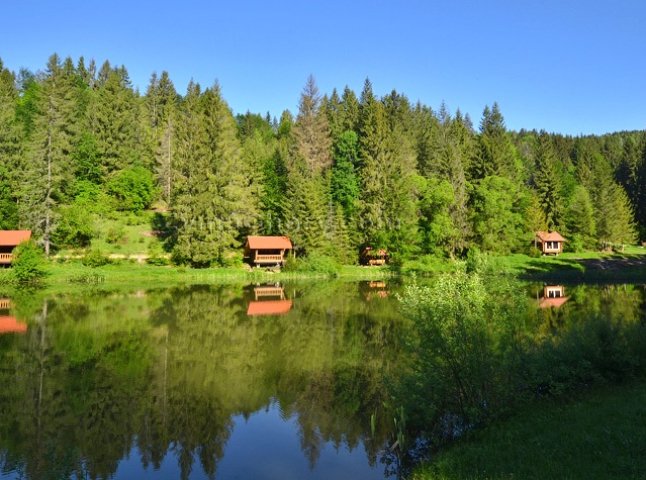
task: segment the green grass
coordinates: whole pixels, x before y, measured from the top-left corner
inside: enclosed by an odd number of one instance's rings
[[[610,388],[589,394],[582,400],[569,404],[544,404],[528,407],[513,417],[472,434],[438,455],[431,462],[418,469],[411,478],[419,480],[578,479],[584,480],[603,479],[646,479],[646,383],[642,382],[635,385]]]
[[[487,272],[491,274],[502,274],[513,275],[525,279],[547,281],[570,282],[643,282],[646,278],[646,249],[635,246],[626,248],[624,253],[583,252],[579,253],[566,253],[556,256],[531,257],[523,254],[515,254],[503,256],[488,256]]]

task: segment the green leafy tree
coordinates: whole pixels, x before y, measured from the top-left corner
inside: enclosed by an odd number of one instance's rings
[[[117,201],[117,208],[120,210],[139,212],[149,207],[155,196],[156,191],[155,184],[152,173],[144,167],[138,166],[122,170],[115,174],[107,184],[107,190]]]
[[[37,283],[46,275],[45,262],[41,248],[37,246],[34,241],[28,241],[22,243],[15,248],[13,252],[12,271],[13,276],[19,284],[30,284]]]
[[[597,225],[597,233],[601,246],[605,248],[612,245],[619,245],[623,246],[634,243],[636,239],[636,235],[633,212],[626,192],[617,184],[613,182],[608,182],[603,188],[600,193],[601,202],[598,206]]]
[[[61,208],[59,223],[52,239],[59,248],[66,247],[88,247],[95,234],[92,217],[89,211],[81,205],[75,204]]]

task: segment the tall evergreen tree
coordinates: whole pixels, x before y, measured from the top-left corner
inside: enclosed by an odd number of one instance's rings
[[[256,199],[251,196],[249,168],[243,164],[235,120],[223,99],[217,85],[201,94],[199,85],[190,84],[183,106],[181,120],[177,126],[177,151],[174,157],[177,166],[173,169],[176,179],[173,186],[172,222],[176,229],[174,254],[178,261],[196,266],[206,266],[216,262],[224,265],[228,260],[227,249],[240,246],[240,236],[247,228],[252,228],[258,213]]]
[[[31,135],[21,185],[21,224],[34,230],[38,236],[42,236],[46,254],[50,255],[52,235],[56,225],[57,206],[66,200],[67,190],[72,183],[71,151],[75,140],[78,136],[79,116],[79,96],[77,79],[74,73],[63,69],[57,56],[53,55],[49,60],[46,73],[37,103],[38,112],[34,120],[33,131]]]
[[[18,163],[21,153],[22,145],[22,131],[16,117],[16,107],[18,100],[18,93],[14,74],[3,66],[0,59],[0,229],[13,229],[18,227],[17,189],[18,185],[16,172],[20,169]]]
[[[560,227],[562,223],[562,215],[563,209],[561,193],[562,187],[559,172],[557,168],[557,161],[552,146],[550,138],[544,131],[539,136],[536,151],[536,165],[533,178],[533,184],[547,220],[548,228],[552,229],[556,229]]]
[[[300,157],[314,174],[318,174],[330,167],[332,163],[332,141],[329,127],[325,112],[321,111],[320,105],[321,101],[315,81],[313,76],[309,76],[301,96],[299,104],[299,111],[293,131],[295,151],[295,155]]]
[[[503,117],[498,104],[494,103],[491,109],[487,106],[484,110],[480,126],[479,149],[478,154],[472,168],[472,176],[478,180],[490,175],[505,176],[512,179],[518,179],[520,175],[517,154],[507,132]]]
[[[158,183],[161,188],[163,197],[170,206],[172,185],[172,160],[174,147],[175,121],[177,112],[178,96],[173,84],[167,72],[163,71],[159,78],[153,74],[147,91],[145,101],[149,128],[151,129],[153,154],[155,161],[155,168]]]
[[[582,185],[578,185],[575,189],[569,203],[565,216],[566,234],[575,242],[581,243],[581,247],[590,248],[595,246],[596,232],[596,225],[592,200],[586,188]]]

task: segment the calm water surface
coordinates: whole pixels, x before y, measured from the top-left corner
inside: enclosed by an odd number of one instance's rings
[[[407,361],[404,338],[410,325],[401,314],[394,293],[402,288],[392,283],[378,282],[185,287],[131,292],[82,291],[62,295],[24,294],[0,300],[0,479],[116,478],[327,479],[374,479],[397,478],[400,472],[397,449],[391,449],[397,438],[388,389]],[[525,288],[527,302],[541,317],[542,328],[549,329],[593,304],[602,309],[611,298],[618,298],[615,315],[639,315],[644,306],[644,289],[630,286],[544,288],[536,285]]]

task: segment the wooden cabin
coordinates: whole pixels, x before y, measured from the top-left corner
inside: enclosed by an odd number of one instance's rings
[[[557,255],[563,252],[563,243],[567,240],[555,231],[550,232],[538,231],[535,236],[535,245],[544,255],[551,254]]]
[[[543,296],[539,299],[539,308],[559,308],[569,300],[569,297],[565,296],[565,287],[561,285],[545,285],[543,291]]]
[[[22,242],[30,240],[31,236],[31,231],[27,230],[5,230],[0,232],[0,265],[11,265],[13,258],[13,250]]]
[[[252,265],[261,266],[284,265],[286,259],[286,255],[293,247],[290,239],[285,236],[248,236],[245,245],[245,257]]]
[[[388,252],[384,249],[376,249],[369,246],[365,247],[361,254],[360,259],[362,265],[375,266],[380,266],[386,264],[388,259]]]

